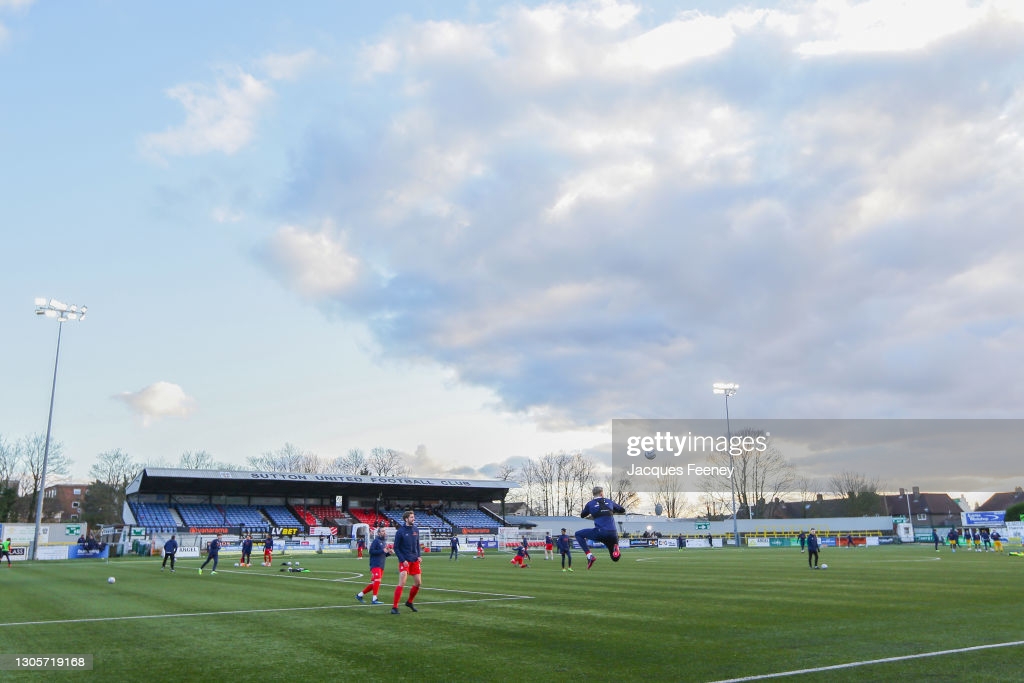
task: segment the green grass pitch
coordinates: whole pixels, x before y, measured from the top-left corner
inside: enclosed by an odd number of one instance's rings
[[[24,562],[0,569],[0,654],[93,654],[93,672],[2,672],[5,681],[103,677],[110,681],[219,680],[562,681],[717,681],[859,662],[875,663],[793,676],[816,681],[1017,681],[1024,677],[1024,636],[1020,608],[1024,587],[1024,559],[991,553],[934,551],[930,545],[823,550],[828,570],[811,571],[797,549],[627,550],[617,564],[603,550],[589,572],[583,554],[574,553],[575,573],[561,573],[558,560],[546,561],[538,550],[528,570],[511,567],[508,556],[491,552],[482,561],[465,552],[457,563],[441,552],[423,557],[425,587],[417,598],[418,613],[389,614],[397,563],[390,557],[380,595],[386,606],[360,605],[353,596],[368,580],[367,562],[351,555],[289,556],[312,571],[302,574],[280,573],[280,556],[273,567],[234,568],[235,555],[226,555],[216,576],[197,574],[198,560],[181,560],[175,574],[159,571],[160,558],[124,558],[110,561]],[[885,662],[877,660],[1008,643],[1018,644]]]

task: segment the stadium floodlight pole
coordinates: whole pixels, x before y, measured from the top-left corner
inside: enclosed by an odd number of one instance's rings
[[[83,321],[88,310],[86,306],[67,305],[55,299],[38,298],[34,299],[36,315],[58,320],[58,333],[47,425],[44,447],[44,453],[38,490],[35,520],[33,552],[33,559],[39,560],[39,553],[40,531],[44,497],[47,465],[51,434],[52,421],[62,328],[63,323],[67,321]]]
[[[713,384],[713,392],[717,395],[723,395],[725,398],[725,404],[727,427],[727,446],[729,450],[730,467],[733,473],[735,472],[734,467],[731,440],[731,431],[729,419],[728,401],[730,396],[734,396],[740,385],[733,383],[725,383],[719,382]],[[732,511],[734,526],[734,541],[737,548],[740,547],[738,531],[735,484],[734,478],[730,476]]]

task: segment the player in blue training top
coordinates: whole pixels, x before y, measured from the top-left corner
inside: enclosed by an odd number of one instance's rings
[[[377,530],[376,535],[369,548],[369,563],[371,574],[371,582],[354,597],[362,604],[365,593],[372,591],[372,605],[383,604],[378,599],[378,594],[385,567],[386,558],[392,554],[386,548],[386,530],[382,527]]]
[[[392,614],[399,614],[398,605],[402,595],[407,578],[411,575],[413,579],[413,585],[410,590],[409,598],[404,604],[414,612],[418,611],[413,603],[422,583],[421,576],[420,545],[418,531],[415,525],[415,513],[411,510],[407,510],[402,516],[404,524],[397,529],[394,541],[394,553],[399,561],[399,581],[395,591],[393,601]]]
[[[212,559],[213,563],[211,574],[216,574],[217,567],[219,559],[219,552],[221,545],[221,534],[217,534],[215,538],[209,542],[207,547],[208,551],[208,556],[197,572],[201,575],[203,573],[203,569]]]
[[[626,512],[622,506],[603,496],[603,487],[595,486],[592,491],[594,498],[585,505],[581,514],[582,518],[592,518],[595,524],[594,528],[578,530],[575,534],[576,539],[588,560],[587,569],[591,568],[595,560],[593,553],[589,549],[588,540],[603,543],[608,549],[612,560],[617,562],[620,558],[620,553],[618,545],[618,535],[613,517],[614,514],[622,514]]]
[[[545,536],[545,560],[553,560],[553,540],[550,532],[547,532]]]
[[[270,532],[268,532],[264,540],[264,557],[263,566],[272,566],[272,558],[274,547],[274,539]]]
[[[458,536],[453,534],[450,540],[450,553],[449,560],[458,560],[459,551],[460,543]]]
[[[175,573],[175,558],[178,547],[178,543],[174,534],[173,533],[169,540],[164,545],[164,555],[161,567],[161,571],[163,571],[167,563],[168,559],[170,559],[171,572]]]
[[[241,553],[240,566],[247,567],[251,566],[251,555],[253,544],[251,534],[247,534],[241,545]]]
[[[562,569],[563,573],[567,571],[572,572],[572,558],[571,554],[572,542],[565,528],[561,528],[561,533],[556,540],[557,547],[561,556]],[[568,569],[566,566],[568,561]]]

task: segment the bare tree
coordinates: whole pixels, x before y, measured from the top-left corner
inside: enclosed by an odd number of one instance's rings
[[[205,469],[210,469],[214,467],[214,458],[210,453],[204,450],[198,450],[196,451],[185,451],[180,455],[179,460],[178,467],[182,469],[196,470]]]
[[[844,471],[831,477],[828,485],[831,491],[838,497],[844,499],[846,515],[857,516],[869,514],[876,511],[880,500],[878,492],[880,485],[877,478],[872,478],[864,474],[850,471]]]
[[[680,517],[687,500],[680,478],[676,476],[667,476],[658,478],[653,497],[655,504],[661,504],[667,517],[674,518]]]
[[[0,433],[0,487],[7,487],[17,483],[17,476],[19,468],[19,455],[18,450],[15,444],[12,444]]]
[[[380,476],[404,476],[408,474],[408,469],[402,461],[402,456],[400,452],[389,448],[375,447],[371,451],[367,464],[370,471],[373,475]]]
[[[367,459],[362,449],[354,448],[349,450],[346,455],[335,458],[331,465],[334,471],[345,474],[368,476],[370,472]]]
[[[110,502],[113,506],[114,511],[120,513],[124,503],[126,488],[134,479],[143,468],[142,464],[135,461],[125,452],[120,449],[113,449],[99,454],[90,469],[89,474],[94,480],[108,486],[110,493]]]
[[[796,474],[779,449],[774,446],[771,438],[762,431],[753,429],[745,429],[732,436],[731,452],[715,450],[708,458],[709,464],[719,467],[734,467],[732,482],[737,500],[737,514],[754,518],[764,517],[775,500],[784,492],[792,490]],[[724,475],[706,477],[703,493],[724,504],[731,512],[731,491],[729,477]]]
[[[640,504],[640,497],[638,493],[634,488],[631,479],[625,474],[610,482],[607,489],[608,497],[620,505],[628,511],[633,508]]]
[[[563,452],[549,453],[540,458],[528,460],[520,470],[521,474],[520,481],[526,495],[528,506],[535,510],[538,514],[555,516],[575,514],[589,498],[589,491],[594,483],[594,462],[579,452]]]
[[[308,465],[310,454],[289,443],[275,451],[267,451],[258,456],[249,456],[246,461],[250,467],[255,470],[273,472],[303,472]]]
[[[8,441],[0,433],[0,523],[14,521],[14,516],[20,485],[20,481],[18,477],[19,463],[18,449]]]
[[[23,475],[22,483],[28,485],[31,497],[29,517],[28,521],[35,521],[35,513],[41,480],[43,475],[43,467],[44,455],[46,460],[46,473],[50,482],[60,481],[62,477],[67,475],[71,461],[63,454],[63,445],[51,439],[48,455],[45,448],[45,435],[39,433],[29,436],[23,437],[16,446]]]
[[[499,467],[494,479],[504,481],[511,481],[518,470],[514,467],[508,464],[504,464]]]

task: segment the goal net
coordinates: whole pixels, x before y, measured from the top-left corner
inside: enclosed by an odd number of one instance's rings
[[[514,554],[525,538],[528,544],[528,548],[532,551],[536,549],[543,551],[546,537],[551,531],[544,529],[533,529],[527,530],[509,527],[501,527],[498,531],[497,539],[499,552],[510,552]]]
[[[432,542],[432,536],[431,529],[428,528],[418,527],[420,545],[421,547],[421,551],[427,551],[428,553]],[[386,543],[388,547],[393,547],[395,535],[398,529],[387,527],[385,528],[386,536]]]

